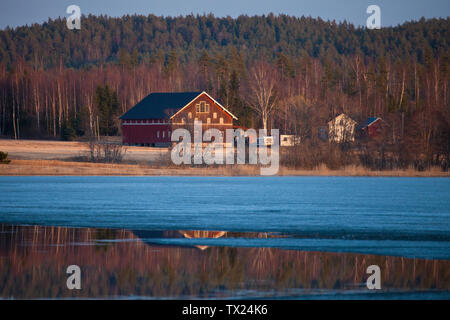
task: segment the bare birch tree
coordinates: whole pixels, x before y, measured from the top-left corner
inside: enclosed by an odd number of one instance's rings
[[[263,129],[267,130],[268,120],[276,105],[277,98],[276,81],[276,69],[267,63],[263,62],[259,62],[251,68],[249,83],[250,93],[247,99],[250,107],[260,115],[263,125]]]

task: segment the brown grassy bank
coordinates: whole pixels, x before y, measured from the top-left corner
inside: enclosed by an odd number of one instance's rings
[[[39,140],[20,140],[0,139],[0,151],[8,152],[11,164],[0,164],[0,175],[71,175],[75,176],[102,175],[158,176],[164,175],[199,176],[260,176],[260,168],[253,165],[229,165],[205,167],[195,167],[168,165],[164,159],[168,156],[168,148],[126,147],[125,163],[119,164],[96,163],[84,162],[80,160],[88,151],[87,143],[78,142],[51,141]],[[438,167],[425,171],[417,171],[413,169],[398,170],[375,171],[359,166],[350,166],[336,170],[332,170],[323,165],[312,170],[281,167],[277,175],[320,176],[377,176],[446,177],[450,177],[450,172],[442,172]]]
[[[216,167],[169,167],[153,166],[141,164],[110,164],[100,163],[78,162],[54,160],[29,160],[13,159],[10,164],[0,165],[0,175],[7,176],[47,175],[51,176],[56,175],[80,176],[117,175],[140,176],[164,176],[169,175],[192,176],[259,176],[260,172],[259,167],[250,165],[220,166]],[[404,170],[380,171],[371,171],[362,167],[348,167],[337,170],[331,170],[323,166],[317,169],[311,170],[292,169],[281,167],[277,175],[284,176],[292,175],[295,176],[381,176],[404,177],[450,177],[450,172],[443,172],[438,169],[434,169],[426,171],[417,171],[412,169]]]

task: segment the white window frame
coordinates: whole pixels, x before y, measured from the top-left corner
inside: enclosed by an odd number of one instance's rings
[[[206,103],[206,101],[200,101],[200,103],[197,103],[196,106],[196,112],[199,113],[209,113],[210,109],[210,107],[209,103]],[[203,105],[203,110],[202,108]]]

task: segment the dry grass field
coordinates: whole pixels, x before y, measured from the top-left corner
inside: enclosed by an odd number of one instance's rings
[[[168,157],[168,148],[126,147],[126,153],[122,164],[95,163],[76,161],[88,153],[88,147],[86,143],[78,142],[49,141],[37,140],[14,140],[0,139],[0,151],[7,152],[11,160],[11,164],[0,164],[0,175],[130,175],[140,176],[147,175],[159,176],[166,175],[195,176],[260,176],[260,167],[252,165],[233,165],[205,167],[194,167],[169,165],[161,159]],[[363,167],[351,166],[338,170],[330,170],[325,165],[313,170],[303,170],[281,167],[277,175],[310,176],[392,176],[431,177],[450,177],[450,172],[443,172],[437,168],[426,171],[417,171],[412,169],[404,170],[380,171],[371,171]]]
[[[0,139],[0,151],[7,152],[10,159],[35,160],[68,160],[88,155],[89,150],[87,143],[83,142],[61,141],[31,140],[16,140]],[[142,147],[129,146],[123,147],[127,150],[123,161],[131,162],[144,163],[148,162],[152,163],[159,160],[162,157],[167,154],[168,150],[167,148],[158,148]]]

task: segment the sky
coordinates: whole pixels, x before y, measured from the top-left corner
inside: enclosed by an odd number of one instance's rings
[[[369,15],[365,12],[369,5],[378,5],[381,9],[381,26],[394,26],[410,20],[418,20],[423,16],[427,18],[436,17],[450,17],[450,0],[219,0],[83,0],[0,0],[0,28],[3,29],[7,26],[13,27],[36,23],[41,23],[48,20],[48,18],[67,17],[66,8],[73,4],[80,6],[82,14],[105,14],[109,16],[119,17],[125,14],[141,14],[145,15],[152,14],[166,16],[175,16],[192,14],[205,14],[212,13],[216,16],[222,17],[227,16],[236,17],[242,14],[251,15],[260,15],[272,12],[276,14],[282,13],[294,16],[305,16],[320,17],[325,20],[347,21],[357,25],[365,25]]]

